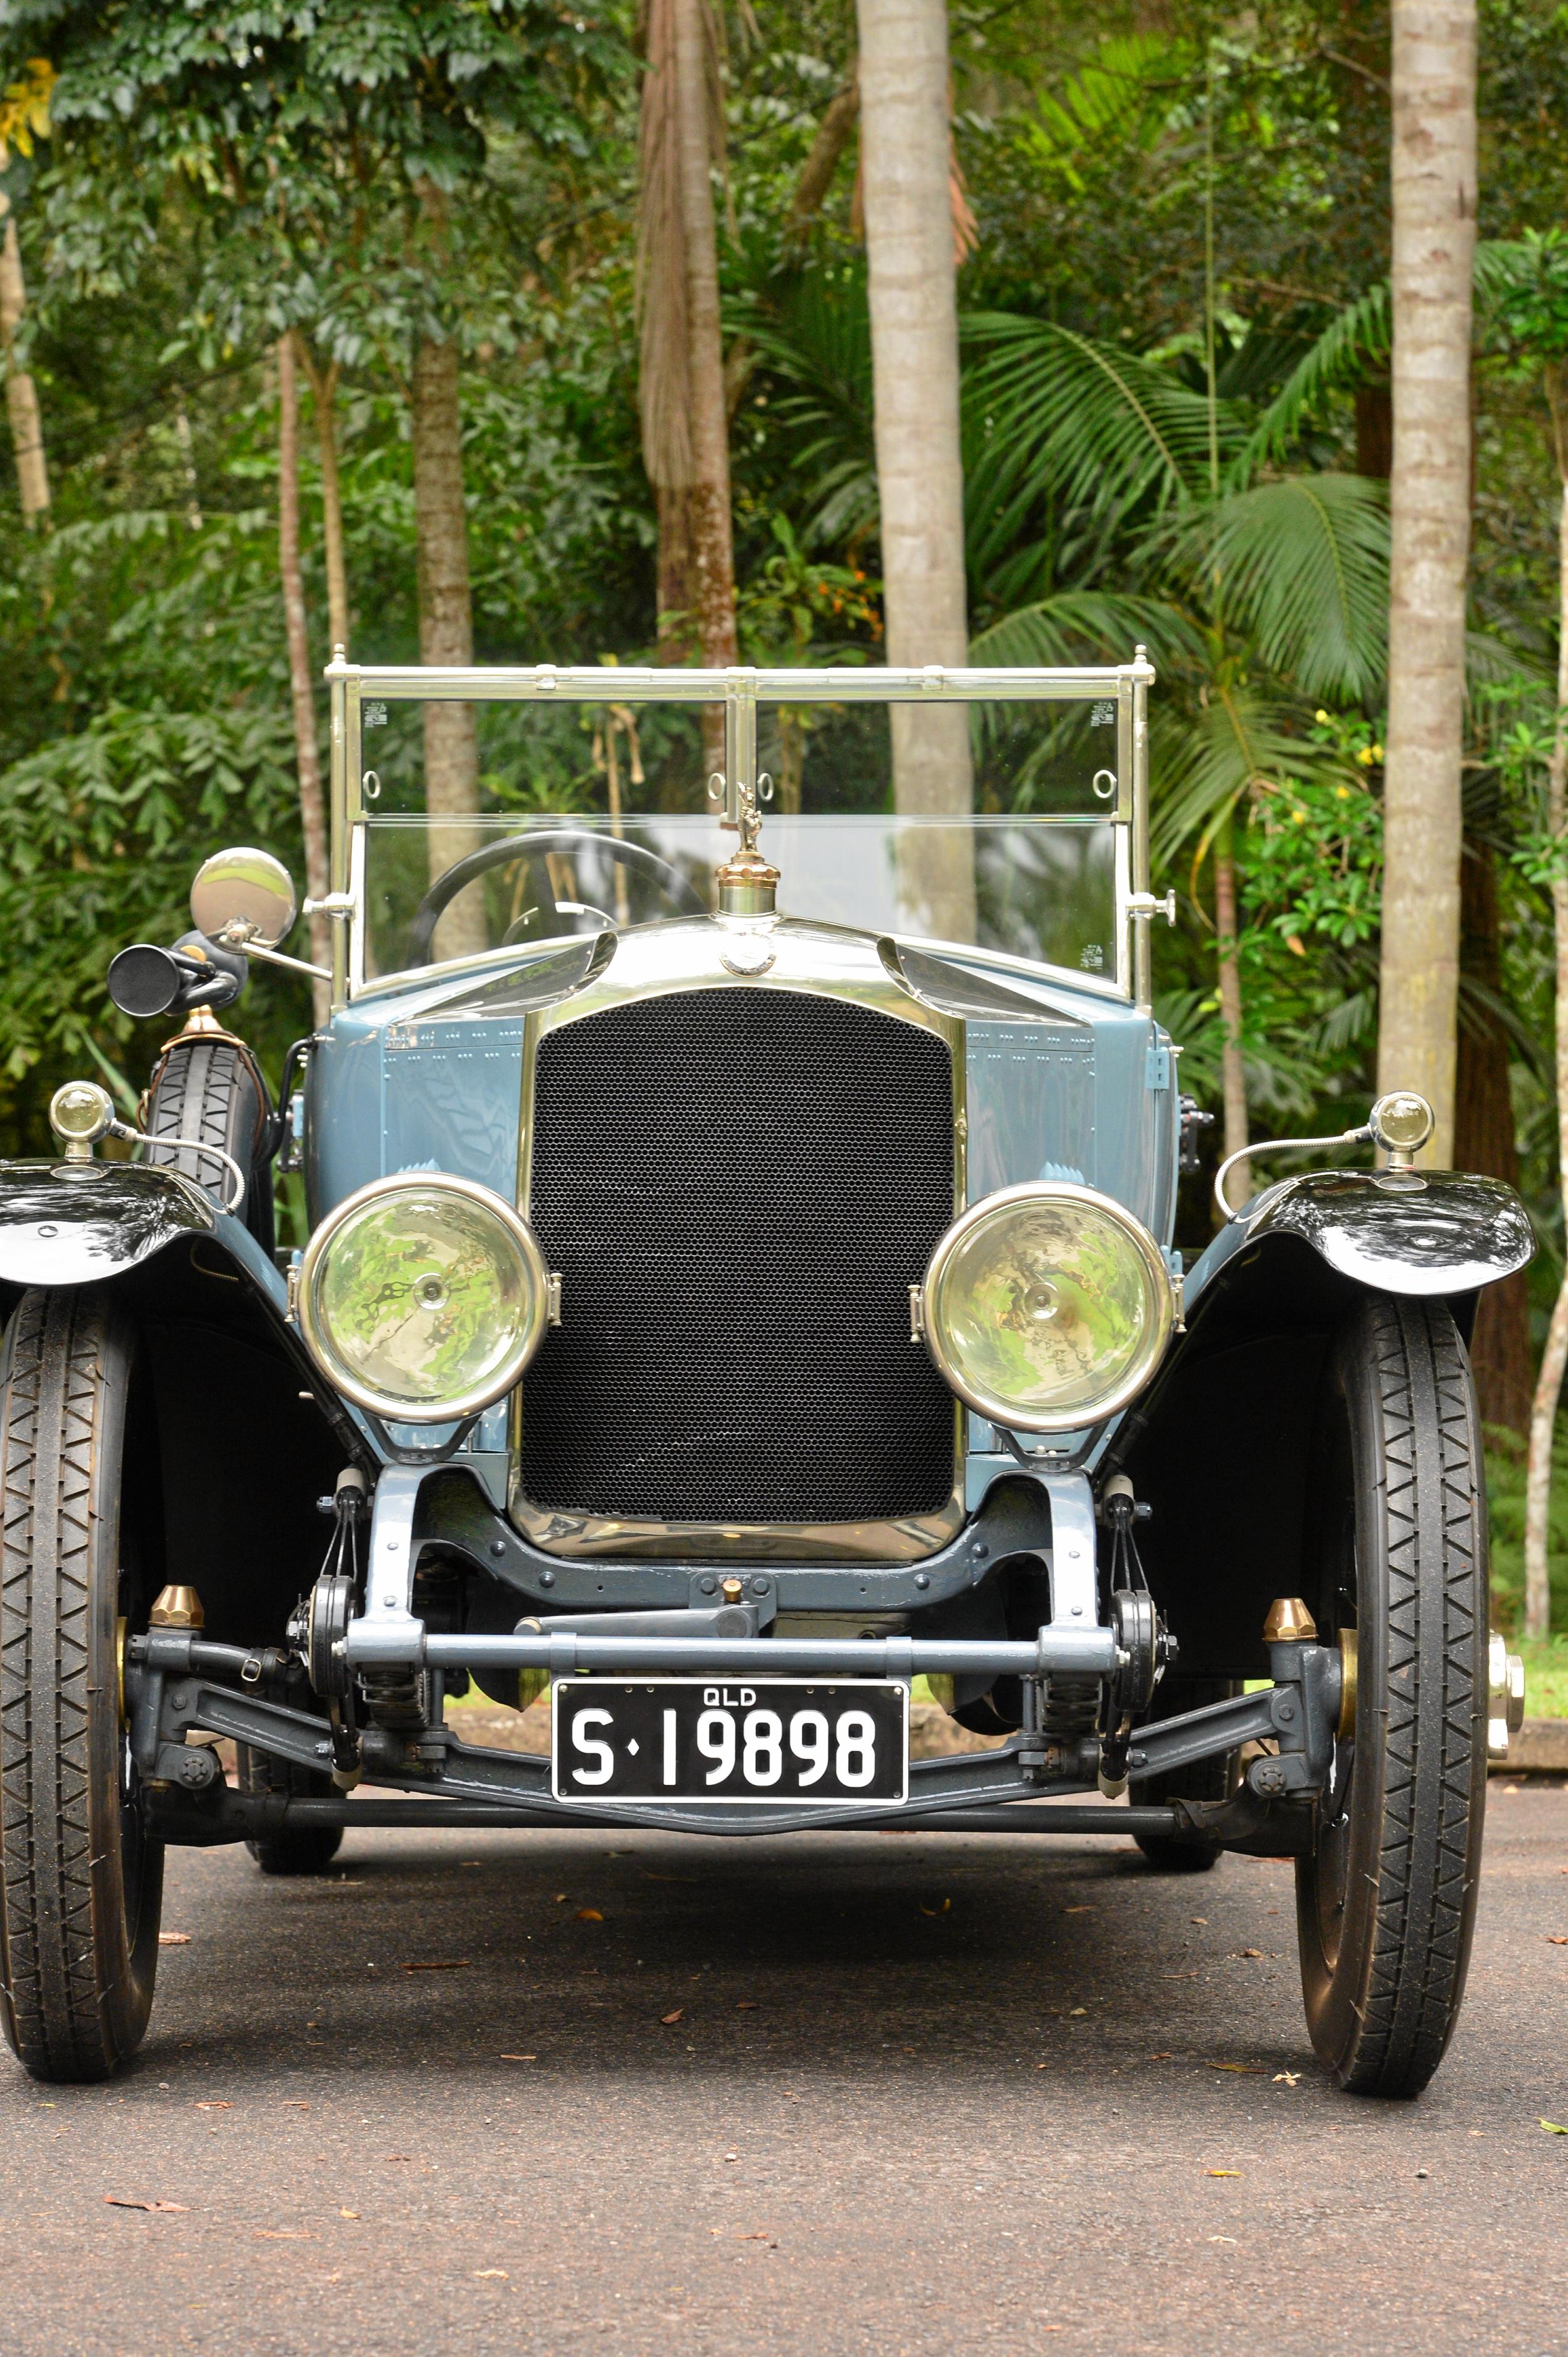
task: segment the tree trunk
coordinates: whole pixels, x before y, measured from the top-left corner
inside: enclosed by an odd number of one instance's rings
[[[0,242],[0,343],[5,365],[7,407],[15,450],[20,505],[24,522],[29,528],[41,522],[47,526],[49,518],[50,496],[39,406],[35,382],[30,372],[11,367],[11,355],[25,307],[25,287],[19,247],[7,198],[0,193],[0,219],[5,222]]]
[[[416,522],[420,656],[424,664],[467,666],[473,661],[471,601],[462,469],[457,349],[455,341],[422,336],[415,346],[412,382],[412,438]],[[467,703],[429,701],[423,706],[426,808],[433,821],[428,860],[433,879],[483,840],[479,831],[460,823],[478,813],[478,751],[474,707]],[[489,946],[482,884],[461,893],[437,926],[434,953],[442,960],[476,953]]]
[[[1391,471],[1393,448],[1391,388],[1388,379],[1375,379],[1357,386],[1354,396],[1356,455],[1356,470],[1361,477],[1388,481]]]
[[[1532,1405],[1527,1461],[1525,1555],[1525,1634],[1535,1639],[1546,1636],[1550,1627],[1549,1533],[1552,1446],[1568,1352],[1568,1269],[1566,1265],[1549,1324]],[[1554,404],[1553,416],[1562,483],[1560,508],[1559,642],[1557,724],[1548,775],[1548,829],[1560,845],[1568,827],[1568,462],[1561,416]],[[1555,947],[1555,1069],[1558,1122],[1559,1182],[1568,1210],[1568,881],[1558,871],[1552,884]]]
[[[327,820],[312,686],[300,547],[297,390],[293,339],[285,333],[277,345],[279,410],[279,560],[287,645],[307,897],[319,899],[329,890]],[[311,961],[331,968],[331,920],[315,913],[308,919]],[[330,983],[316,978],[312,983],[315,1025],[319,1029],[329,1020]]]
[[[1461,973],[1476,990],[1461,995],[1456,1071],[1455,1160],[1456,1168],[1482,1173],[1518,1186],[1519,1163],[1510,1087],[1510,1048],[1507,1029],[1487,1002],[1501,994],[1501,974],[1496,860],[1490,844],[1467,841],[1461,862]],[[1532,1383],[1527,1274],[1522,1271],[1479,1294],[1470,1351],[1482,1420],[1524,1436],[1528,1429]]]
[[[656,661],[661,665],[680,665],[691,660],[697,648],[693,630],[692,568],[688,495],[685,490],[657,486],[656,490],[658,522],[657,588],[659,637]]]
[[[1466,574],[1470,523],[1470,348],[1477,177],[1475,0],[1394,0],[1392,11],[1393,113],[1392,162],[1392,537],[1379,1061],[1379,1089],[1412,1088],[1430,1099],[1436,1121],[1429,1158],[1440,1166],[1452,1161],[1459,923],[1460,801]]]
[[[712,179],[714,102],[712,36],[703,0],[673,0],[680,208],[685,270],[692,471],[687,500],[692,592],[696,632],[704,665],[713,669],[737,662],[728,437]]]
[[[1233,844],[1234,822],[1228,817],[1217,833],[1214,845],[1215,900],[1219,986],[1222,1029],[1223,1155],[1230,1156],[1249,1143],[1250,1134],[1243,1054],[1241,1044],[1243,1016],[1238,953],[1238,915]],[[1226,1200],[1234,1207],[1246,1200],[1253,1187],[1246,1166],[1240,1166],[1227,1177]]]
[[[345,542],[336,429],[335,393],[340,370],[336,360],[324,371],[317,365],[305,336],[295,332],[295,350],[311,384],[321,474],[324,544],[328,600],[329,644],[348,651],[349,630]]]
[[[854,131],[860,105],[858,69],[855,65],[825,110],[793,191],[786,224],[786,238],[797,242],[803,238],[827,197],[843,155]]]
[[[946,0],[856,0],[860,43],[861,129],[887,661],[890,665],[963,667],[968,649],[955,271],[950,172],[949,72]],[[893,705],[890,716],[896,807],[901,814],[969,814],[973,795],[968,711],[960,705]],[[972,846],[966,829],[913,829],[899,856],[901,923],[940,938],[972,942],[976,921]]]

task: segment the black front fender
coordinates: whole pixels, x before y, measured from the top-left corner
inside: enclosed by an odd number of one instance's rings
[[[1218,1236],[1186,1281],[1186,1330],[1177,1337],[1151,1390],[1123,1419],[1104,1461],[1127,1471],[1154,1517],[1139,1542],[1151,1585],[1179,1641],[1183,1673],[1231,1678],[1267,1674],[1262,1620],[1273,1598],[1310,1593],[1305,1558],[1313,1430],[1322,1373],[1340,1326],[1369,1291],[1444,1300],[1466,1337],[1479,1289],[1523,1268],[1535,1248],[1527,1212],[1510,1188],[1488,1178],[1463,1174],[1384,1173],[1334,1171],[1296,1177],[1262,1193]]]
[[[340,1459],[373,1469],[377,1459],[349,1411],[312,1363],[288,1313],[286,1284],[276,1265],[239,1219],[219,1209],[195,1182],[168,1168],[96,1159],[85,1163],[0,1162],[0,1317],[7,1318],[23,1291],[115,1284],[143,1323],[162,1327],[186,1321],[212,1334],[221,1331],[285,1372],[295,1400],[310,1399],[332,1432]]]
[[[1237,1254],[1273,1238],[1292,1237],[1305,1243],[1332,1271],[1355,1285],[1388,1293],[1450,1297],[1471,1294],[1523,1268],[1534,1255],[1535,1239],[1527,1211],[1515,1191],[1499,1180],[1474,1174],[1335,1171],[1306,1174],[1271,1187],[1246,1207],[1207,1251],[1187,1280],[1187,1303],[1192,1308],[1214,1276]]]
[[[137,1339],[137,1379],[145,1385],[147,1448],[159,1491],[159,1579],[198,1588],[209,1637],[247,1646],[279,1641],[290,1610],[316,1577],[328,1540],[316,1501],[331,1492],[345,1464],[374,1476],[376,1457],[345,1405],[314,1367],[287,1313],[285,1280],[247,1229],[179,1173],[161,1167],[98,1162],[0,1164],[0,1305],[7,1315],[24,1291],[102,1290],[114,1296],[132,1319]]]
[[[95,1160],[80,1163],[30,1161],[0,1164],[0,1286],[16,1290],[101,1283],[145,1263],[178,1238],[215,1234],[222,1217],[230,1256],[243,1257],[252,1276],[265,1288],[268,1275],[278,1282],[253,1243],[250,1254],[236,1254],[239,1223],[222,1216],[200,1189],[172,1168]]]

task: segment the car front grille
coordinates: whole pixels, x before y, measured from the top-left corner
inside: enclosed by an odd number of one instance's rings
[[[524,1498],[547,1511],[658,1523],[820,1524],[900,1518],[938,1512],[952,1492],[954,1419],[951,1397],[910,1334],[908,1292],[953,1214],[954,1132],[950,1051],[938,1034],[854,1002],[785,989],[693,989],[638,1000],[566,1023],[543,1036],[536,1060],[529,1211],[548,1264],[564,1276],[564,1325],[551,1333],[525,1382],[520,1475]]]

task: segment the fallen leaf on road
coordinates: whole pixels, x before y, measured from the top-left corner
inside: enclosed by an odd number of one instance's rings
[[[564,1892],[554,1893],[554,1903],[565,1903],[568,1894]]]
[[[520,2061],[524,2062],[535,2061],[539,2058],[536,2053],[502,2053],[499,2059],[513,2061]]]
[[[603,1922],[605,1919],[601,1911],[594,1908],[584,1908],[576,1910],[576,1920],[584,1921]]]
[[[1549,1944],[1568,1945],[1568,1934],[1561,1934],[1559,1935],[1544,1935]]]
[[[1214,2234],[1207,2238],[1210,2244],[1235,2244],[1237,2238],[1220,2234]]]
[[[1240,2178],[1242,2173],[1237,2170],[1227,2169],[1209,2169],[1204,2173],[1212,2178]]]
[[[1095,1910],[1090,1904],[1079,1904],[1066,1907],[1062,1910],[1064,1914],[1072,1915]]]
[[[1283,2072],[1275,2074],[1272,2083],[1277,2084],[1284,2084],[1290,2087],[1295,2087],[1301,2076],[1300,2072]]]
[[[951,1903],[950,1899],[944,1897],[937,1906],[927,1906],[924,1902],[920,1902],[920,1910],[923,1915],[932,1917],[950,1911]]]
[[[760,2001],[755,2000],[737,2000],[735,2009],[738,2010],[750,2009],[757,2009]]]
[[[472,1961],[467,1959],[454,1960],[420,1960],[402,1962],[401,1968],[407,1972],[435,1972],[467,1968]]]
[[[1262,1958],[1265,1953],[1257,1947],[1247,1947],[1237,1953],[1240,1957],[1253,1959]]]
[[[1251,2065],[1229,2061],[1208,2062],[1206,2066],[1215,2071],[1246,2074],[1262,2074],[1263,2066]]]
[[[1082,2018],[1087,2016],[1087,2007],[1076,2007],[1069,2009],[1069,2018]]]
[[[494,2268],[474,2271],[477,2279],[498,2279],[506,2280],[510,2278],[507,2271]]]
[[[1208,1918],[1196,1918],[1188,1919],[1193,1925],[1200,1927],[1208,1927]]]
[[[106,2205],[121,2207],[149,2212],[188,2212],[189,2205],[158,2200],[143,2200],[124,2197],[104,2196]]]
[[[361,2214],[348,2208],[340,2208],[338,2213],[340,2218],[358,2221]]]
[[[762,2243],[774,2249],[778,2247],[778,2242],[765,2231],[739,2234],[735,2238],[738,2241]]]
[[[681,2022],[684,2017],[684,2007],[679,2007],[660,2017],[660,2021],[663,2026],[673,2026]]]
[[[195,2107],[206,2111],[211,2111],[232,2108],[231,2103],[226,2100],[202,2100],[196,2103]]]
[[[1558,2125],[1541,2117],[1539,2124],[1545,2132],[1555,2135],[1568,2136],[1568,2126]]]
[[[1173,2052],[1162,2051],[1150,2055],[1147,2059],[1152,2062],[1159,2062],[1169,2060],[1176,2059]]]
[[[178,1946],[191,1943],[191,1935],[179,1932],[160,1931],[157,1943],[161,1946]]]
[[[308,2111],[310,2107],[308,2102],[293,2099],[285,2099],[282,2103],[280,2107],[286,2108],[296,2108],[302,2111]]]

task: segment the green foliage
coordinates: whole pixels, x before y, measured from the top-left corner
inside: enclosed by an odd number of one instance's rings
[[[1490,1527],[1493,1624],[1514,1635],[1522,1624],[1524,1587],[1525,1458],[1523,1444],[1517,1436],[1494,1426],[1487,1433],[1487,1467]],[[1552,1625],[1560,1632],[1568,1628],[1568,1427],[1560,1426],[1554,1446],[1548,1536]]]

